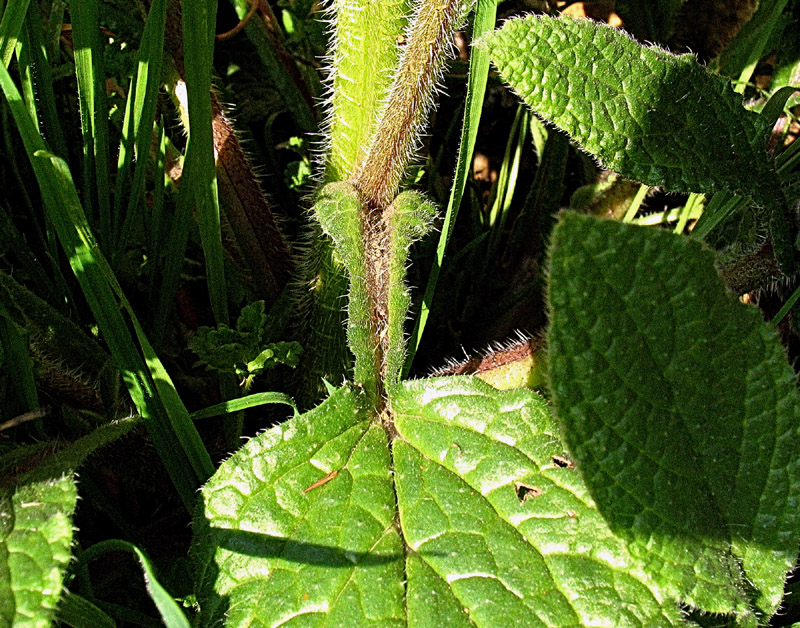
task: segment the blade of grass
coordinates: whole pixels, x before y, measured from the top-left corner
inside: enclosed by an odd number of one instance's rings
[[[702,240],[707,237],[710,232],[729,215],[743,205],[745,201],[743,198],[726,191],[721,191],[716,193],[712,196],[699,220],[692,232],[690,237]]]
[[[165,243],[165,231],[164,208],[165,186],[166,138],[163,115],[159,122],[157,132],[158,137],[156,158],[155,173],[153,184],[153,201],[149,219],[147,223],[149,236],[148,241],[148,273],[149,279],[148,283],[149,303],[156,303],[155,290],[158,283],[157,278],[161,265]]]
[[[756,12],[748,22],[744,25],[731,43],[712,66],[717,68],[720,73],[726,76],[739,78],[734,88],[738,93],[744,93],[758,62],[764,53],[766,46],[775,30],[781,23],[781,15],[789,0],[762,0]]]
[[[22,47],[28,47],[34,102],[30,105],[38,110],[40,131],[53,152],[63,158],[67,158],[68,154],[53,89],[53,82],[50,65],[46,52],[44,34],[44,27],[38,3],[31,3],[29,7],[21,39]]]
[[[114,359],[121,372],[132,399],[143,418],[170,476],[187,508],[192,510],[196,488],[213,473],[213,465],[169,378],[144,337],[132,309],[92,236],[66,163],[56,156],[49,153],[7,71],[0,67],[0,84],[20,133],[38,181],[47,212],[57,231],[64,250]],[[132,338],[121,309],[125,311],[139,338],[145,362]]]
[[[797,301],[800,297],[800,286],[798,286],[770,322],[773,327],[777,327],[780,322],[788,315]]]
[[[191,628],[188,620],[178,604],[169,593],[159,582],[149,558],[141,549],[129,542],[117,539],[112,539],[97,543],[86,549],[79,557],[81,566],[84,570],[88,568],[88,563],[105,553],[111,551],[124,551],[132,553],[141,566],[147,591],[157,608],[166,628]]]
[[[286,404],[293,408],[295,416],[299,415],[296,404],[288,395],[277,392],[264,392],[253,394],[214,405],[192,413],[190,416],[192,420],[198,420],[238,412],[250,408],[268,404]]]
[[[777,156],[775,161],[777,168],[780,173],[789,172],[800,162],[800,141],[795,140],[786,149]]]
[[[57,618],[62,623],[75,628],[116,628],[116,624],[112,618],[85,598],[74,593],[67,592],[60,600],[58,605]]]
[[[23,25],[29,4],[29,0],[18,0],[14,2],[8,2],[1,21],[0,22],[0,57],[5,68],[8,68],[10,62],[22,31]]]
[[[184,3],[182,9],[182,29],[184,49],[193,53],[184,56],[189,124],[189,136],[186,152],[186,164],[181,189],[188,188],[193,191],[204,258],[210,303],[217,323],[229,324],[228,303],[221,232],[220,211],[212,125],[213,111],[211,96],[211,69],[213,65],[217,0],[200,0],[191,3]],[[234,415],[226,420],[224,427],[227,444],[232,448],[237,448],[241,437],[243,415]],[[220,391],[224,400],[239,397],[240,391],[233,377],[220,377]]]
[[[646,184],[641,184],[639,189],[631,202],[631,204],[623,219],[623,223],[629,223],[635,218],[650,188]]]
[[[54,60],[60,46],[60,39],[66,10],[69,5],[65,0],[51,0],[47,19],[43,30],[46,47],[46,53],[49,58]]]
[[[532,249],[538,248],[538,257],[542,258],[546,250],[550,232],[555,222],[563,193],[570,144],[567,136],[554,130],[549,130],[543,145],[538,147],[539,155],[539,165],[534,180],[518,217],[513,227],[511,241],[503,256],[504,260],[519,260]],[[534,118],[530,126],[531,130],[541,129],[541,122]],[[536,133],[532,132],[534,143],[538,142]]]
[[[9,415],[20,414],[38,409],[39,403],[27,338],[6,311],[4,306],[0,302],[0,346],[2,350],[4,371],[14,377],[9,377],[6,385],[9,389],[6,393],[3,411]],[[42,429],[41,419],[36,419],[37,428]]]
[[[145,25],[137,57],[137,72],[128,95],[128,100],[133,102],[130,109],[126,106],[126,119],[130,110],[132,120],[131,125],[133,135],[123,139],[127,145],[125,153],[120,153],[122,172],[118,170],[117,183],[123,176],[127,180],[133,155],[131,148],[135,150],[136,162],[130,187],[123,195],[117,187],[115,194],[115,211],[117,221],[122,222],[112,257],[112,269],[119,260],[127,245],[132,231],[137,219],[141,220],[149,149],[152,141],[156,107],[161,79],[167,4],[166,0],[156,0],[152,3]],[[123,216],[118,215],[126,198],[128,202]]]
[[[448,202],[437,248],[436,256],[429,275],[419,314],[415,319],[415,324],[408,345],[408,352],[401,377],[407,377],[427,323],[444,257],[454,226],[464,192],[474,149],[478,126],[480,121],[489,69],[489,56],[483,49],[472,47],[470,54],[470,64],[466,98],[465,112],[454,180]],[[495,0],[478,0],[473,23],[473,41],[495,27],[497,6]]]
[[[88,216],[95,217],[91,203],[96,193],[100,243],[111,243],[110,184],[109,162],[108,107],[105,86],[104,53],[100,36],[99,12],[97,0],[83,0],[72,4],[71,13],[73,45],[83,140],[83,178],[84,200]]]
[[[530,117],[530,113],[525,105],[519,105],[512,127],[497,182],[497,193],[491,210],[489,222],[491,231],[486,257],[487,260],[495,260],[504,231],[508,213],[516,188],[522,152],[527,138]],[[488,269],[488,265],[484,265],[484,269]]]
[[[220,215],[212,132],[211,77],[217,0],[199,0],[182,5],[183,49],[193,52],[185,56],[186,85],[189,115],[189,136],[186,153],[186,168],[192,173],[189,179],[184,171],[182,187],[191,185],[197,207],[199,227],[205,259],[210,301],[217,322],[227,324],[229,320],[220,224]]]
[[[689,195],[689,196],[684,206],[680,212],[678,221],[674,229],[674,233],[679,234],[683,233],[687,223],[692,215],[701,214],[705,200],[705,194],[693,193]]]

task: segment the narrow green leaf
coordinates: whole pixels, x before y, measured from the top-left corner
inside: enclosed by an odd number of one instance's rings
[[[202,508],[197,512],[193,550],[198,578],[199,626],[215,626],[225,617],[227,628],[282,625],[333,626],[388,628],[404,626],[402,543],[396,525],[388,444],[384,429],[369,420],[363,395],[349,388],[342,388],[313,410],[255,437],[226,462],[203,490]]]
[[[568,133],[582,148],[598,157],[603,164],[627,177],[680,192],[712,192],[725,188],[770,207],[781,203],[779,182],[765,155],[766,125],[759,115],[746,110],[726,80],[701,68],[692,55],[675,56],[659,48],[642,46],[621,31],[591,21],[531,16],[512,20],[483,40],[503,77],[537,113]]]
[[[90,203],[96,191],[101,243],[111,238],[110,190],[108,122],[108,107],[105,87],[104,54],[100,34],[99,14],[97,0],[86,0],[79,2],[73,2],[70,8],[70,17],[72,24],[73,45],[83,140],[83,152],[84,201],[89,217],[93,215]]]
[[[38,397],[28,343],[27,334],[15,324],[7,312],[4,304],[0,301],[0,355],[2,355],[2,369],[6,381],[5,386],[12,394],[4,399],[5,403],[4,414],[19,414],[37,409],[39,405]]]
[[[80,559],[84,570],[90,561],[108,551],[128,551],[134,554],[142,569],[145,584],[148,594],[157,608],[166,628],[190,628],[190,624],[177,602],[159,582],[154,569],[147,554],[135,545],[123,540],[113,539],[96,543],[81,554]]]
[[[156,107],[161,79],[167,6],[167,0],[155,0],[150,8],[137,55],[137,74],[132,79],[126,106],[126,120],[118,164],[114,203],[117,224],[121,224],[112,261],[114,267],[127,246],[135,224],[143,219],[144,191],[149,152],[152,141]],[[136,156],[132,182],[128,185],[131,163]]]
[[[32,111],[36,111],[40,126],[40,132],[45,140],[54,152],[65,159],[68,155],[53,87],[53,79],[51,74],[50,63],[46,55],[41,11],[37,3],[32,3],[29,7],[20,41],[22,50],[30,63],[29,67],[31,84],[34,98],[30,104]]]
[[[112,618],[84,597],[73,593],[68,593],[63,595],[59,603],[57,614],[57,620],[65,624],[74,628],[116,628],[116,624]]]
[[[415,319],[414,326],[409,343],[409,349],[402,375],[407,376],[413,363],[413,359],[422,337],[429,314],[446,250],[453,231],[465,188],[470,167],[483,105],[489,68],[489,57],[485,50],[474,46],[470,51],[470,59],[464,117],[457,160],[455,176],[446,208],[435,259],[429,275],[419,314]],[[477,0],[473,24],[473,41],[494,27],[496,20],[497,4],[496,0]]]
[[[289,396],[282,393],[274,392],[262,392],[253,394],[214,405],[195,412],[191,413],[190,418],[196,420],[208,418],[241,411],[250,408],[262,405],[278,403],[288,405],[292,408],[297,416],[297,408],[295,403]]]
[[[19,1],[6,3],[2,19],[0,22],[0,60],[5,68],[8,68],[10,62],[17,44],[24,22],[30,0],[17,0]]]
[[[800,532],[800,464],[796,455],[800,410],[800,396],[783,348],[757,309],[744,306],[728,293],[714,268],[714,253],[696,241],[657,230],[565,214],[556,229],[551,251],[549,300],[552,312],[549,340],[550,378],[554,405],[568,443],[599,507],[615,532],[630,540],[632,550],[646,562],[661,586],[672,595],[707,611],[732,612],[748,597],[765,619],[777,609],[782,597],[784,576],[795,563]],[[746,581],[753,584],[746,595],[736,592]]]
[[[182,28],[184,49],[192,53],[185,55],[186,84],[189,119],[189,138],[186,151],[186,160],[183,183],[193,191],[198,213],[198,222],[203,248],[210,301],[217,323],[228,323],[228,305],[224,269],[220,221],[220,214],[212,132],[211,76],[216,18],[216,0],[198,0],[182,6]]]

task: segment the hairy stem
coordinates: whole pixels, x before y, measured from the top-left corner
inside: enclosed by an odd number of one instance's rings
[[[353,181],[368,208],[382,210],[390,204],[396,195],[409,161],[413,155],[420,135],[424,127],[433,98],[434,89],[452,45],[453,34],[460,25],[470,3],[463,0],[421,0],[407,32],[405,49],[393,81],[386,106],[366,155],[357,169]]]

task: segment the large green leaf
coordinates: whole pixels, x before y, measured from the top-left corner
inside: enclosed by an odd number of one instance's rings
[[[198,592],[202,626],[216,625],[224,615],[227,627],[291,625],[318,626],[372,626],[380,628],[403,625],[402,544],[396,522],[386,433],[378,424],[371,422],[362,407],[365,395],[343,387],[315,409],[253,439],[224,464],[203,489],[203,507],[196,519],[194,553],[199,576]]]
[[[405,382],[393,390],[394,426],[399,435],[392,446],[401,526],[407,547],[406,562],[409,626],[432,628],[440,625],[493,627],[522,626],[679,626],[677,607],[663,598],[598,513],[578,473],[563,456],[564,451],[544,401],[533,392],[523,389],[501,392],[475,378],[453,377]]]
[[[568,443],[599,507],[614,531],[626,538],[664,589],[685,601],[710,611],[734,611],[738,601],[729,594],[744,585],[756,609],[770,616],[781,602],[785,572],[795,564],[800,526],[800,462],[797,457],[800,404],[795,379],[779,341],[754,308],[744,306],[727,293],[714,268],[714,254],[696,241],[654,230],[565,213],[555,231],[550,259],[550,373],[553,401]]]
[[[203,490],[204,506],[197,518],[194,552],[199,581],[202,626],[214,625],[226,616],[228,628],[241,626],[416,627],[453,626],[499,628],[510,626],[681,626],[678,607],[657,588],[595,508],[578,472],[568,463],[544,402],[530,390],[499,391],[472,377],[454,377],[407,382],[391,387],[391,415],[370,419],[360,407],[365,395],[343,387],[316,409],[256,437],[222,466]]]
[[[630,178],[680,192],[713,192],[723,187],[767,205],[780,203],[778,179],[765,157],[766,125],[758,115],[743,108],[741,96],[734,92],[728,81],[703,69],[692,55],[675,56],[659,48],[642,46],[620,30],[585,20],[531,16],[507,21],[503,27],[482,39],[502,76],[538,114],[569,134],[582,148],[597,156],[604,165]]]

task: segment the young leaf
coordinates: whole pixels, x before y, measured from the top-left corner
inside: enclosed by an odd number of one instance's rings
[[[420,192],[407,191],[398,196],[384,214],[385,231],[389,240],[389,249],[383,257],[383,261],[388,267],[386,295],[387,322],[384,355],[384,377],[387,383],[398,383],[405,358],[406,344],[404,333],[404,325],[411,303],[410,293],[405,281],[409,250],[412,243],[422,238],[430,229],[436,209]]]
[[[550,263],[549,299],[552,314],[549,341],[550,376],[553,400],[566,440],[601,512],[616,533],[630,540],[631,549],[645,561],[664,590],[690,604],[709,611],[734,610],[737,601],[728,595],[744,582],[736,563],[740,564],[754,607],[768,618],[781,602],[785,573],[795,564],[800,524],[796,505],[800,496],[800,462],[797,457],[797,431],[800,424],[800,401],[794,376],[777,337],[762,320],[758,309],[743,306],[726,291],[714,268],[714,254],[698,242],[655,230],[565,213],[554,234]]]
[[[370,420],[363,396],[348,388],[339,389],[318,408],[257,437],[225,463],[203,490],[203,510],[197,514],[194,553],[200,587],[201,626],[210,626],[227,616],[226,627],[297,624],[319,626],[431,628],[441,626],[499,628],[510,626],[680,626],[678,606],[664,597],[598,513],[578,472],[566,457],[542,398],[527,390],[501,392],[472,377],[452,377],[406,382],[389,388],[393,419]],[[390,451],[387,431],[394,435]]]
[[[582,148],[596,156],[604,165],[634,180],[680,192],[712,192],[725,188],[767,206],[782,205],[779,182],[765,154],[766,124],[758,115],[743,108],[741,96],[734,92],[727,80],[705,71],[691,55],[676,56],[656,47],[644,47],[620,30],[583,20],[531,16],[507,21],[503,27],[482,39],[502,76],[538,114],[569,134]]]
[[[378,377],[380,372],[379,355],[375,338],[375,325],[370,306],[370,298],[367,275],[367,260],[363,233],[362,216],[365,213],[358,193],[349,182],[328,183],[320,192],[313,209],[323,230],[333,241],[335,251],[347,270],[350,286],[348,305],[347,338],[351,350],[355,356],[354,382],[365,386],[371,396],[377,395]]]

